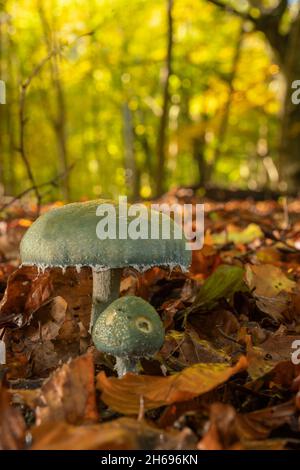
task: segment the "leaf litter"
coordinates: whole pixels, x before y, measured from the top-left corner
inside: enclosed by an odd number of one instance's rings
[[[113,358],[95,350],[88,331],[91,307],[92,274],[89,268],[45,269],[42,273],[33,267],[19,267],[18,246],[23,234],[31,222],[30,216],[20,209],[9,215],[1,238],[0,283],[2,298],[0,306],[0,338],[6,350],[6,364],[0,365],[0,449],[219,449],[227,450],[252,449],[300,449],[300,365],[292,362],[292,352],[300,360],[292,346],[300,337],[300,257],[299,202],[291,201],[288,205],[288,225],[281,201],[255,202],[246,200],[221,203],[206,201],[204,249],[194,252],[189,273],[155,267],[142,274],[132,269],[124,270],[120,295],[138,295],[151,303],[162,317],[166,331],[165,342],[160,352],[152,360],[142,360],[142,375],[128,374],[120,380],[115,377]],[[164,202],[192,203],[203,202],[192,192],[177,190],[164,196]]]

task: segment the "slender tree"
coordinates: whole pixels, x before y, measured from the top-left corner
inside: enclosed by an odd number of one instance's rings
[[[211,3],[252,23],[257,31],[263,32],[274,52],[274,56],[280,67],[286,83],[286,89],[281,118],[281,123],[279,149],[279,164],[281,177],[289,182],[293,186],[299,187],[300,177],[300,161],[299,157],[300,139],[300,105],[293,105],[291,97],[293,91],[292,86],[293,82],[300,79],[300,1],[294,2],[293,7],[295,11],[290,22],[290,26],[288,30],[281,28],[283,18],[290,8],[290,2],[287,0],[280,0],[275,8],[267,9],[262,6],[262,2],[250,1],[256,8],[260,5],[260,14],[253,16],[251,9],[247,12],[241,11],[234,7],[231,3],[220,0],[207,0]]]
[[[174,0],[167,0],[167,51],[164,69],[163,72],[163,103],[158,132],[157,145],[157,155],[158,159],[157,172],[157,179],[156,192],[158,196],[161,195],[165,188],[165,178],[166,148],[167,138],[168,118],[170,98],[170,77],[172,73],[172,64],[174,39],[173,28],[174,30],[173,21],[173,14]]]
[[[50,61],[51,67],[51,75],[53,87],[55,92],[56,104],[56,109],[55,114],[51,116],[51,120],[56,137],[58,151],[60,172],[66,174],[61,183],[62,195],[67,202],[70,198],[70,187],[68,167],[68,160],[67,125],[67,112],[65,100],[65,95],[63,85],[61,81],[60,75],[59,58],[58,54],[53,54]],[[59,45],[57,43],[56,34],[52,32],[43,7],[42,2],[39,2],[39,7],[38,9],[48,52],[50,54],[53,49],[58,49]]]

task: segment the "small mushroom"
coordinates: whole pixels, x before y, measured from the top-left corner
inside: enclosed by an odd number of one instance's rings
[[[94,343],[97,349],[112,355],[116,357],[116,368],[119,378],[128,372],[137,372],[139,359],[143,357],[150,357],[156,353],[161,347],[164,341],[164,330],[162,322],[155,309],[147,302],[139,297],[131,296],[125,296],[116,300],[105,309],[98,318],[94,326],[92,335]]]
[[[139,270],[144,270],[153,266],[180,267],[185,269],[190,265],[191,257],[191,252],[185,249],[185,237],[177,239],[174,235],[175,224],[166,214],[159,214],[158,222],[161,227],[163,218],[170,220],[171,236],[168,240],[163,238],[160,229],[158,238],[142,238],[132,239],[119,236],[118,219],[121,218],[119,205],[112,201],[100,200],[68,204],[45,213],[36,220],[28,230],[22,239],[20,248],[21,260],[24,265],[36,265],[43,269],[50,267],[60,267],[64,269],[70,266],[75,266],[79,269],[84,266],[91,266],[93,274],[93,294],[91,323],[90,330],[103,310],[105,310],[112,301],[118,298],[122,268],[131,266]],[[112,238],[99,239],[96,230],[100,219],[97,215],[97,210],[101,204],[109,204],[114,207],[117,221],[116,237]],[[154,211],[148,209],[147,217],[143,217],[151,234],[151,216]],[[128,224],[136,217],[128,217]]]

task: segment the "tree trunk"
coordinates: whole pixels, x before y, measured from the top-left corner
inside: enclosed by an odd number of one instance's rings
[[[280,140],[280,172],[281,176],[288,184],[292,188],[299,188],[300,178],[300,104],[293,103],[292,99],[292,95],[295,91],[292,87],[293,82],[300,79],[300,12],[297,19],[293,24],[292,30],[289,36],[289,43],[286,52],[286,57],[283,70],[286,81],[286,90],[284,104],[282,112],[282,122]]]
[[[4,113],[4,108],[3,110],[4,105],[0,103],[0,184],[3,187],[1,193],[4,192],[4,170],[3,172],[4,166],[3,156],[4,154],[4,141],[3,137],[4,131],[3,127],[4,121],[3,117]],[[3,26],[0,20],[0,80],[2,79],[3,75],[2,61],[1,59],[3,55],[3,35],[2,30]]]
[[[132,118],[132,113],[126,101],[123,106],[123,118],[125,159],[126,183],[128,190],[129,200],[134,201],[139,200],[140,186],[140,181],[138,169],[136,163],[135,157],[134,140],[134,134]]]
[[[52,117],[51,120],[56,137],[57,143],[59,161],[60,173],[66,175],[61,180],[61,187],[62,195],[65,201],[70,200],[70,187],[68,167],[68,151],[66,125],[67,118],[66,117],[66,108],[64,91],[60,76],[59,64],[57,55],[53,55],[51,59],[51,74],[53,86],[55,92],[56,104],[56,109],[55,116]],[[45,14],[45,13],[41,0],[38,4],[38,9],[44,34],[45,41],[49,54],[55,48],[57,47],[55,33],[52,31]]]
[[[198,179],[196,185],[200,188],[205,187],[205,186],[207,179],[207,171],[208,169],[205,157],[205,140],[204,136],[199,136],[201,137],[194,138],[192,143],[193,147],[193,156],[198,168]]]
[[[214,154],[213,163],[210,167],[211,171],[217,163],[222,153],[224,143],[226,139],[230,114],[231,107],[234,93],[234,82],[237,74],[238,68],[242,47],[244,35],[244,23],[242,23],[238,36],[233,58],[230,74],[228,78],[228,91],[227,98],[223,110],[217,136],[217,142]],[[211,174],[207,176],[210,181]]]
[[[257,31],[263,32],[271,47],[274,53],[275,59],[280,66],[286,83],[286,87],[285,98],[283,104],[279,133],[280,137],[278,150],[279,156],[279,167],[280,179],[288,184],[288,189],[292,191],[299,188],[300,178],[300,163],[299,159],[300,139],[300,104],[294,104],[292,101],[292,85],[295,80],[300,80],[300,3],[298,0],[298,12],[295,18],[291,21],[290,31],[286,33],[282,33],[282,20],[290,5],[289,0],[280,0],[275,8],[267,10],[261,10],[260,15],[255,17],[251,15],[251,10],[247,12],[242,11],[228,3],[221,0],[207,0],[211,3],[252,23]]]
[[[167,131],[168,123],[169,104],[170,98],[169,81],[172,70],[173,39],[173,0],[167,0],[168,31],[167,34],[167,52],[163,80],[163,102],[162,111],[158,133],[157,146],[158,165],[157,168],[157,180],[156,191],[158,197],[165,191],[165,172],[166,150]]]

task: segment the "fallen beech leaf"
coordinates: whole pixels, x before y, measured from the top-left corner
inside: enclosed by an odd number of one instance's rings
[[[235,337],[239,330],[240,326],[236,317],[228,310],[219,308],[210,312],[209,315],[199,315],[195,314],[189,316],[189,322],[197,332],[200,337],[207,338],[215,345],[228,346],[228,342],[232,346],[237,346],[239,349],[239,345],[228,340],[224,335],[224,334],[230,337]]]
[[[300,374],[300,364],[294,365],[291,360],[283,361],[275,365],[273,369],[266,378],[265,383],[269,388],[283,390],[292,390],[294,381],[296,377]]]
[[[127,418],[120,418],[113,421],[102,424],[81,426],[71,426],[64,422],[60,422],[53,424],[49,423],[33,428],[32,431],[33,444],[31,450],[130,450],[177,449],[195,449],[195,444],[196,440],[191,431],[184,430],[180,432],[176,431],[169,432],[163,431],[143,421]]]
[[[55,350],[55,347],[52,341],[46,340],[41,342],[41,341],[37,342],[31,353],[30,358],[32,364],[33,374],[37,376],[43,376],[43,374],[49,374],[49,372],[55,369],[59,362],[59,358]]]
[[[280,359],[278,360],[273,359],[272,356],[267,355],[270,353],[265,352],[261,347],[253,346],[252,343],[251,336],[246,334],[245,340],[247,348],[248,369],[248,373],[253,380],[256,380],[261,377],[267,374],[274,369],[274,368],[280,361]]]
[[[4,385],[3,380],[1,380],[0,385],[0,450],[13,450],[20,449],[24,447],[24,443],[25,435],[26,428],[24,420],[19,410],[11,406],[11,397]]]
[[[262,439],[266,439],[273,430],[285,424],[291,426],[296,419],[296,409],[294,400],[275,406],[266,408],[248,413],[237,415],[237,424],[238,432],[244,441],[248,441]]]
[[[241,450],[242,448],[239,438],[236,426],[236,413],[233,407],[230,405],[219,403],[215,403],[211,406],[210,413],[210,418],[208,430],[197,446],[199,450]]]
[[[300,441],[295,439],[283,438],[274,438],[272,439],[268,439],[261,441],[245,441],[244,445],[245,445],[244,450],[271,451],[293,449],[294,447],[289,444],[298,444],[297,448],[299,448]]]
[[[170,376],[166,377],[148,376],[137,375],[129,373],[120,379],[114,377],[108,378],[104,372],[100,372],[97,377],[97,386],[102,392],[101,398],[108,406],[114,410],[124,414],[138,414],[140,409],[141,397],[143,400],[143,406],[145,410],[154,409],[159,407],[177,402],[186,401],[205,393],[215,388],[226,381],[233,375],[247,368],[247,361],[245,357],[241,357],[238,363],[232,367],[225,364],[196,364]]]
[[[153,286],[157,284],[159,280],[165,279],[170,277],[170,273],[168,269],[164,269],[159,267],[153,267],[145,272],[137,275],[137,282],[136,291],[135,295],[139,296],[146,300],[149,300]]]
[[[269,247],[264,247],[256,251],[256,256],[259,261],[263,263],[272,263],[280,261],[281,257],[279,250],[275,249],[277,248],[273,246]]]
[[[110,450],[129,450],[137,448],[137,444],[136,437],[125,429],[117,425],[116,420],[111,423],[100,425],[74,426],[63,422],[56,422],[54,427],[52,423],[47,423],[32,429],[32,437],[33,441],[32,450]]]
[[[212,237],[214,244],[225,244],[229,242],[245,244],[251,243],[253,241],[258,238],[262,238],[263,234],[260,228],[257,224],[251,223],[246,228],[242,230],[238,227],[231,224],[228,225],[225,231],[219,234],[213,234]]]
[[[15,272],[11,280],[11,285],[7,289],[0,314],[0,324],[9,315],[6,325],[17,325],[21,328],[12,330],[7,328],[5,335],[5,340],[7,351],[7,363],[9,367],[9,376],[14,378],[35,376],[46,377],[51,371],[70,358],[86,352],[91,342],[88,332],[91,309],[92,273],[90,268],[82,268],[79,274],[75,268],[68,268],[65,273],[59,268],[48,269],[43,273],[38,274],[37,268],[31,267],[24,267]]]
[[[25,389],[9,389],[8,392],[10,393],[12,402],[15,404],[21,405],[25,405],[33,409],[35,409],[37,405],[40,395],[40,390],[41,389],[38,388],[29,390]]]
[[[71,424],[79,424],[83,423],[94,422],[98,420],[98,415],[96,405],[94,378],[94,369],[93,358],[91,354],[86,354],[71,361],[55,371],[43,385],[41,389],[41,394],[39,398],[39,405],[36,410],[36,425],[49,421],[57,421],[64,420]]]
[[[281,321],[283,319],[283,315],[288,309],[291,302],[291,294],[296,286],[296,283],[288,278],[281,269],[271,264],[255,265],[248,265],[246,267],[245,280],[250,290],[253,290],[253,294],[256,299],[258,308],[269,315],[277,321]]]
[[[212,275],[205,281],[198,294],[193,305],[193,308],[202,309],[212,309],[219,299],[224,298],[232,297],[234,293],[244,288],[243,275],[244,277],[244,270],[238,266],[220,265]]]
[[[266,340],[259,345],[259,346],[265,353],[271,359],[278,362],[287,360],[291,360],[291,356],[293,351],[292,345],[296,340],[300,341],[300,335],[282,335],[274,333],[274,334],[269,336]]]
[[[246,269],[245,280],[251,290],[255,289],[255,295],[259,297],[275,297],[282,291],[291,293],[296,286],[295,282],[290,280],[283,272],[281,269],[271,264],[253,265],[247,264]]]
[[[181,365],[187,366],[198,363],[229,363],[229,356],[220,348],[215,348],[212,343],[204,339],[200,339],[196,331],[189,325],[188,325],[185,332],[181,333],[174,330],[169,331],[166,336],[164,345],[160,353],[166,361],[175,352],[179,353],[178,360]]]
[[[184,303],[183,305],[182,299],[172,299],[163,303],[162,307],[161,307],[163,311],[163,315],[162,317],[164,325],[165,330],[169,329],[173,324],[174,322],[174,318],[179,309],[183,309],[184,307]]]
[[[51,289],[49,277],[49,271],[39,275],[37,268],[30,266],[22,266],[9,276],[7,287],[3,298],[0,304],[0,326],[6,326],[7,323],[20,327],[28,322],[33,312],[43,304],[51,296]],[[11,315],[11,320],[6,323],[5,318]]]
[[[192,263],[189,271],[192,275],[195,278],[201,274],[203,278],[206,277],[221,263],[221,259],[219,253],[213,246],[204,244],[203,248],[200,250],[192,250]]]
[[[41,273],[36,266],[21,266],[9,277],[6,292],[0,304],[0,326],[2,326],[1,318],[5,319],[8,316],[13,316],[9,323],[19,327],[25,325],[30,319],[33,313],[39,309],[43,304],[51,299],[55,296],[61,296],[67,303],[70,310],[74,311],[87,329],[89,327],[89,323],[91,308],[92,273],[90,268],[83,268],[78,273],[74,267],[67,268],[65,272],[60,268],[49,268]]]
[[[232,450],[254,448],[258,443],[254,441],[262,440],[264,442],[270,435],[272,431],[284,425],[292,426],[296,419],[296,409],[294,401],[290,401],[276,406],[266,408],[253,412],[241,414],[237,413],[231,405],[220,403],[215,403],[210,406],[210,419],[208,429],[204,436],[198,444],[199,450]]]

